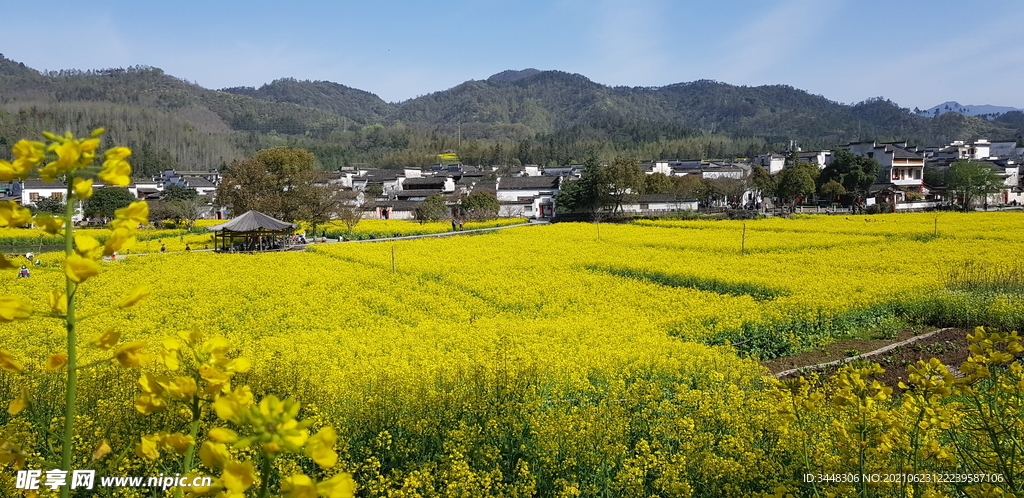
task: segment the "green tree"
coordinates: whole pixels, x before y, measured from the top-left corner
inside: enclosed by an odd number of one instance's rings
[[[555,198],[557,209],[561,212],[592,212],[599,207],[600,201],[599,174],[600,166],[596,157],[592,157],[585,162],[580,179],[563,181]]]
[[[50,213],[50,214],[61,215],[65,212],[65,204],[62,197],[54,197],[45,197],[41,198],[34,203],[33,206],[37,212]]]
[[[84,215],[90,217],[113,217],[116,210],[126,207],[130,204],[138,199],[130,193],[127,189],[114,187],[103,187],[95,190],[92,196],[86,200],[84,208]]]
[[[671,178],[663,173],[657,172],[646,176],[643,191],[645,194],[669,194],[673,192],[674,186]]]
[[[288,221],[301,220],[305,204],[309,202],[310,191],[317,179],[317,172],[314,168],[315,159],[313,155],[304,149],[283,147],[262,150],[249,159],[233,162],[225,173],[221,184],[217,190],[217,198],[219,203],[230,206],[236,215],[252,210],[257,210],[269,215]]]
[[[672,177],[673,185],[673,193],[682,198],[689,199],[695,199],[704,198],[706,187],[705,183],[699,174],[687,174],[687,175]]]
[[[436,221],[448,218],[448,209],[447,204],[443,196],[439,194],[433,194],[425,199],[415,211],[416,219],[422,221]]]
[[[1003,181],[988,164],[965,160],[960,160],[950,166],[948,181],[948,188],[964,211],[969,210],[973,204],[984,202],[988,195],[998,192],[1003,187]]]
[[[837,197],[847,193],[847,191],[844,186],[835,180],[829,180],[820,187],[819,192],[824,196],[832,201],[836,201]]]
[[[634,201],[644,186],[645,175],[639,164],[638,160],[634,158],[617,157],[612,163],[601,168],[598,174],[598,184],[601,195],[600,203],[604,206],[612,206],[613,213],[621,211],[623,204]]]
[[[470,219],[481,221],[496,218],[500,209],[500,204],[496,196],[488,192],[477,191],[472,193],[461,201],[461,209]]]
[[[197,191],[191,188],[190,188],[175,184],[165,185],[161,198],[168,201],[179,200],[188,200],[195,199],[198,195]]]
[[[762,196],[770,197],[776,195],[776,179],[769,174],[761,165],[755,165],[752,169],[750,179],[752,183]]]
[[[873,159],[857,155],[845,149],[839,149],[834,154],[833,161],[822,170],[819,179],[822,185],[832,181],[839,183],[845,189],[845,193],[855,194],[861,196],[867,193],[871,185],[876,181],[880,166],[878,162]]]
[[[793,167],[787,167],[777,174],[777,183],[776,192],[777,196],[783,199],[791,201],[794,208],[798,199],[815,193],[816,189],[815,179],[818,173],[817,165],[810,163],[803,163]]]
[[[365,186],[365,194],[370,197],[377,197],[382,195],[384,191],[383,184],[379,183],[372,183]]]

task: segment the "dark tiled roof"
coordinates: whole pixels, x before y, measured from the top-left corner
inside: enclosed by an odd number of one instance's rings
[[[646,194],[638,196],[638,203],[646,203],[669,202],[679,202],[683,201],[674,194]]]
[[[366,173],[364,177],[368,182],[380,182],[392,180],[396,180],[398,177],[403,175],[403,172],[398,170],[390,170],[378,169],[376,170],[371,170]]]
[[[403,187],[412,190],[416,188],[443,188],[447,179],[446,177],[426,177],[424,178],[407,178],[403,183]]]
[[[920,155],[900,147],[893,145],[887,145],[885,148],[886,152],[892,152],[895,159],[914,159],[921,160],[924,158]]]
[[[386,201],[376,201],[372,203],[368,203],[367,207],[373,208],[382,207],[389,207],[394,210],[405,211],[413,211],[422,204],[422,201],[391,200],[390,200]]]
[[[204,188],[212,188],[216,186],[213,183],[206,179],[201,177],[194,178],[190,178],[185,181],[188,187],[195,188],[199,187]]]
[[[41,188],[58,189],[66,189],[66,185],[62,182],[58,180],[54,180],[53,182],[45,182],[40,179],[30,179],[32,178],[22,181],[22,188],[32,188],[37,189]]]
[[[396,192],[397,197],[401,198],[414,197],[426,197],[431,195],[438,194],[442,193],[441,189],[408,189]]]
[[[498,182],[498,186],[500,190],[518,190],[541,189],[557,189],[560,177],[554,176],[539,176],[537,177],[508,177],[500,178]]]

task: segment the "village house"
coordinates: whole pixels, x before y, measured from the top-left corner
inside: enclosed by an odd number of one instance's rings
[[[871,190],[879,194],[877,200],[881,202],[901,202],[906,201],[913,197],[921,197],[928,193],[924,188],[924,166],[925,158],[916,148],[909,148],[906,142],[878,143],[872,141],[851,143],[846,147],[854,154],[873,159],[881,165],[876,181]]]
[[[496,188],[497,199],[502,206],[499,215],[504,216],[523,216],[531,218],[542,218],[553,217],[555,213],[554,198],[558,191],[562,178],[557,176],[525,176],[523,177],[504,177],[498,178]]]

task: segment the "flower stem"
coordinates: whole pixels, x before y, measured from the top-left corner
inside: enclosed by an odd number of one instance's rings
[[[75,415],[75,407],[77,391],[76,345],[75,314],[75,295],[76,285],[69,277],[65,276],[66,286],[67,311],[66,316],[67,346],[67,367],[64,430],[61,459],[61,469],[71,472]],[[67,184],[64,226],[65,257],[70,256],[73,248],[72,217],[74,213],[73,178],[69,173],[65,179]],[[70,494],[70,486],[62,486],[61,491],[62,498],[67,498]]]

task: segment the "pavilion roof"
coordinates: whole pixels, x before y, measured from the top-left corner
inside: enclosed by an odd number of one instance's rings
[[[249,232],[259,230],[281,230],[297,228],[297,224],[281,221],[260,212],[253,210],[245,213],[224,223],[207,228],[212,231]]]

